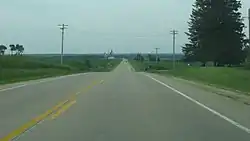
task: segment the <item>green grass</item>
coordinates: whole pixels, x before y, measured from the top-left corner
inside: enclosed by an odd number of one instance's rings
[[[131,60],[129,61],[132,66],[133,66],[136,71],[145,71],[145,68],[148,68],[147,71],[152,72],[160,70],[171,70],[173,67],[173,63],[170,61],[161,61],[157,63],[155,62],[150,62],[146,61],[142,62],[133,60]],[[188,67],[186,66],[188,65],[177,61],[176,63],[176,67],[179,69]]]
[[[172,70],[166,72],[166,74],[170,74],[174,76],[181,77],[186,79],[204,82],[209,84],[213,84],[219,86],[227,88],[229,88],[246,92],[250,92],[250,71],[248,70],[243,69],[239,68],[215,67],[197,68],[189,67],[191,68]]]
[[[153,67],[147,72],[152,72],[157,73],[163,75],[170,75],[183,78],[185,79],[192,80],[205,83],[206,84],[210,84],[223,88],[237,90],[245,92],[250,92],[250,70],[247,70],[243,68],[216,67],[202,67],[194,66],[190,67],[186,64],[181,62],[177,63],[176,68],[174,71],[172,68],[172,63],[167,61],[163,62],[153,65]],[[146,62],[143,63],[132,60],[130,62],[137,72],[138,71],[144,71],[144,68],[148,66],[150,64]],[[162,70],[166,69],[165,70],[167,71],[160,71]]]
[[[120,62],[120,60],[109,60],[91,57],[92,58],[90,58],[78,55],[80,56],[69,56],[65,57],[64,61],[64,65],[60,65],[60,56],[50,57],[25,56],[0,56],[0,84],[22,81],[26,80],[43,78],[48,77],[64,75],[76,73],[88,72],[93,71],[91,72],[104,71],[110,71],[116,67]]]
[[[37,69],[33,70],[25,69],[5,69],[1,71],[1,79],[0,84],[2,84],[14,82],[29,80],[43,78],[55,76],[57,76],[71,74],[71,73],[72,72],[58,69]]]

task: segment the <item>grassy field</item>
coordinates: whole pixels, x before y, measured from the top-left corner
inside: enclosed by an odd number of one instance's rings
[[[175,76],[180,77],[191,80],[200,81],[210,84],[214,84],[215,85],[242,91],[246,92],[250,92],[250,71],[248,70],[243,69],[239,68],[227,68],[222,67],[218,68],[214,67],[200,68],[194,68],[190,67],[190,68],[183,69],[171,70],[165,73],[166,74],[170,74]]]
[[[130,64],[133,66],[136,71],[146,71],[145,69],[147,68],[147,71],[152,72],[156,71],[167,70],[171,70],[173,67],[173,63],[170,61],[165,60],[158,63],[145,61],[145,62],[136,61],[134,60],[130,60]],[[186,66],[188,65],[181,62],[176,62],[176,68],[180,69],[188,67]]]
[[[212,84],[219,87],[243,91],[244,92],[250,92],[250,70],[245,69],[243,68],[215,67],[203,67],[193,66],[191,67],[184,63],[180,62],[179,61],[176,65],[176,69],[174,71],[172,68],[172,63],[168,61],[164,61],[158,64],[154,63],[154,65],[151,64],[153,63],[149,63],[147,62],[143,63],[132,60],[133,61],[130,61],[131,65],[135,68],[136,71],[144,71],[147,66],[151,65],[151,69],[148,70],[148,72],[158,73],[162,75],[170,75],[183,78],[185,79],[192,80],[205,83],[206,84]]]
[[[60,57],[58,56],[42,57],[44,56],[0,56],[0,84],[15,82],[25,80],[35,79],[47,77],[64,75],[76,73],[89,72],[110,71],[116,67],[120,62],[120,60],[109,60],[98,58],[93,57],[95,56],[88,57],[90,56],[82,56],[78,55],[80,56],[66,56],[64,59],[64,65],[60,65]]]

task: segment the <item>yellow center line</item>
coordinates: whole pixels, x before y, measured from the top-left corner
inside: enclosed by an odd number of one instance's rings
[[[76,103],[76,100],[72,101],[69,102],[69,103],[65,105],[61,108],[55,113],[52,115],[51,119],[55,119],[59,116],[61,115],[66,111],[73,105]]]
[[[13,139],[19,135],[23,133],[28,130],[28,129],[32,127],[47,117],[55,111],[59,109],[61,107],[66,103],[69,101],[67,100],[62,102],[61,102],[57,105],[51,109],[46,111],[45,113],[33,119],[29,122],[23,125],[19,128],[11,132],[11,133],[4,137],[0,139],[0,141],[9,141]]]
[[[83,92],[86,92],[92,88],[96,85],[105,81],[103,80],[99,81],[95,81],[91,83],[91,84],[86,87],[81,91],[70,96],[69,99],[66,100],[59,103],[55,106],[52,108],[48,110],[43,114],[35,118],[18,128],[14,130],[10,133],[9,134],[2,138],[0,138],[0,141],[10,141],[18,137],[27,131],[34,126],[48,117],[49,117],[52,113],[54,118],[55,118],[62,114],[64,112],[74,104],[76,103],[76,96]],[[56,114],[53,114],[54,113]]]

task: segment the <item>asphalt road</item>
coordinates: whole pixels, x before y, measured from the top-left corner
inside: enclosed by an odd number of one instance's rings
[[[0,141],[16,140],[25,141],[250,141],[250,107],[227,98],[222,97],[183,83],[161,76],[143,73],[135,73],[127,62],[122,62],[114,71],[105,73],[91,73],[39,80],[5,86],[0,89]]]

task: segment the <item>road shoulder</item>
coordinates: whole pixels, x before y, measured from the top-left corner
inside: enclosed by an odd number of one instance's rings
[[[233,99],[228,96],[222,96],[217,93],[219,93],[223,93],[218,91],[216,94],[214,91],[218,90],[216,89],[218,88],[210,89],[212,90],[208,89],[210,87],[204,87],[193,84],[191,84],[183,80],[180,80],[173,77],[167,77],[156,74],[148,73],[141,73],[144,75],[149,75],[154,78],[172,87],[194,99],[213,109],[234,120],[249,128],[250,128],[250,105],[244,104],[243,102],[237,101]]]
[[[241,102],[247,105],[250,105],[250,96],[243,92],[236,90],[231,90],[227,88],[216,87],[215,85],[211,84],[207,84],[200,82],[189,80],[178,77],[176,77],[168,75],[166,76],[164,74],[164,77],[166,77],[169,79],[173,79],[177,81],[180,81],[180,83],[184,83],[188,85],[200,88],[212,93],[215,94],[226,97],[231,98],[231,99],[236,101]]]
[[[79,76],[80,75],[84,75],[88,73],[76,73],[78,74],[74,74],[66,75],[58,76],[43,78],[31,80],[17,82],[13,83],[5,84],[0,85],[0,92],[2,92],[15,89],[21,88],[26,86],[33,85],[41,83],[53,81],[58,80],[69,77]]]

